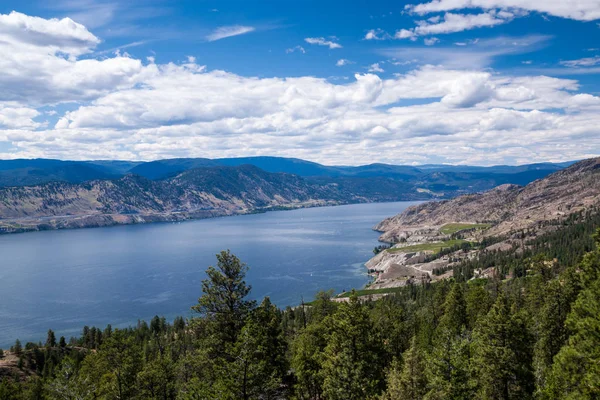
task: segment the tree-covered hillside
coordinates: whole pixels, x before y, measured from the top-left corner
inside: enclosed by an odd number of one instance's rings
[[[561,223],[554,231],[527,241],[525,251],[488,254],[498,272],[490,279],[460,279],[406,286],[377,301],[352,296],[346,301],[338,302],[323,291],[311,302],[281,311],[266,298],[259,304],[247,299],[251,288],[245,280],[246,266],[229,251],[219,253],[216,267],[209,267],[192,319],[177,318],[172,324],[159,317],[126,329],[85,327],[81,336],[67,340],[49,331],[45,343],[17,343],[1,357],[0,399],[320,399],[324,400],[381,399],[597,399],[600,395],[600,232],[590,239],[590,231],[598,229],[598,216],[582,213]],[[463,266],[466,271],[483,266],[486,261],[482,257],[480,265]]]

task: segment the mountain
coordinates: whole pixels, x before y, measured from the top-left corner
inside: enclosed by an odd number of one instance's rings
[[[139,164],[128,171],[130,173],[154,180],[165,179],[176,175],[182,172],[197,168],[206,167],[215,167],[221,164],[209,159],[199,158],[178,158],[176,159],[171,159],[148,162]]]
[[[408,208],[398,215],[388,218],[376,225],[374,229],[381,232],[380,241],[391,244],[391,248],[376,248],[374,257],[365,264],[375,279],[370,288],[379,289],[403,286],[423,279],[433,281],[453,277],[459,280],[481,277],[502,276],[510,269],[500,263],[510,263],[514,269],[513,273],[526,274],[532,262],[526,258],[536,252],[543,253],[546,239],[569,247],[560,230],[568,231],[572,238],[586,231],[588,236],[599,227],[593,223],[600,220],[600,158],[581,161],[526,185],[505,184],[484,192],[459,196],[450,200],[423,203]],[[557,253],[547,253],[548,257],[553,258]]]
[[[340,185],[316,184],[296,175],[266,172],[249,164],[237,167],[205,167],[185,171],[171,178],[160,180],[152,180],[136,175],[130,174],[115,180],[95,180],[81,183],[53,182],[31,186],[0,188],[0,230],[5,232],[93,226],[160,221],[171,221],[255,212],[284,207],[289,208],[386,200],[376,193],[367,196],[372,188],[365,187],[362,193],[354,193]]]
[[[377,164],[355,167],[332,167],[297,159],[270,157],[250,157],[230,159],[181,158],[148,162],[118,161],[68,161],[37,159],[0,161],[0,231],[7,232],[68,227],[81,227],[141,222],[178,220],[253,212],[282,207],[298,207],[365,202],[442,199],[475,192],[481,192],[502,184],[526,184],[561,168],[554,164],[541,164],[513,167],[458,167],[440,166],[423,168]]]
[[[37,159],[35,160],[9,160],[0,162],[0,187],[34,185],[44,183],[51,181],[60,181],[78,183],[95,179],[112,179],[121,175],[109,168],[89,163],[66,161]]]
[[[486,167],[437,165],[409,166],[382,164],[373,164],[361,166],[327,166],[299,159],[275,157],[244,157],[215,159],[197,158],[183,158],[160,160],[149,162],[121,161],[66,161],[42,159],[24,160],[0,160],[0,187],[37,185],[55,181],[75,183],[101,179],[116,179],[128,174],[140,175],[152,180],[168,179],[191,169],[208,167],[253,165],[267,172],[292,174],[317,181],[334,183],[340,178],[388,178],[388,181],[378,180],[380,184],[389,186],[390,192],[396,185],[393,181],[405,182],[416,188],[437,192],[438,197],[448,197],[471,192],[485,190],[504,183],[526,184],[563,168],[563,164],[544,163],[519,166],[504,166]],[[345,180],[345,185],[349,184],[349,180]],[[356,185],[363,185],[359,180]]]
[[[114,179],[122,176],[140,163],[127,161],[66,161],[46,159],[17,159],[15,160],[0,160],[0,187],[15,186],[23,186],[36,185],[54,181],[77,183],[93,180],[102,179]]]
[[[536,225],[543,221],[555,219],[600,204],[600,158],[582,161],[526,185],[505,184],[483,193],[464,195],[450,200],[424,203],[409,208],[399,215],[386,219],[376,226],[376,230],[383,232],[381,240],[394,242],[404,231],[420,227],[439,226],[449,223],[489,223],[493,226],[487,231],[486,235],[501,235],[513,230],[521,229]]]

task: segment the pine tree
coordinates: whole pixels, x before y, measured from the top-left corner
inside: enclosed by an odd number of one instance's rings
[[[452,335],[448,329],[444,329],[440,331],[437,342],[432,352],[427,358],[426,374],[429,382],[429,389],[426,399],[452,400],[465,399],[471,399],[474,395],[469,381],[470,377],[470,371],[471,339],[469,334],[466,330],[460,335]]]
[[[50,329],[49,329],[47,334],[46,347],[55,347],[56,345],[56,337],[54,332]]]
[[[231,390],[233,397],[243,399],[272,399],[277,398],[282,386],[283,380],[288,368],[285,357],[286,351],[286,345],[281,328],[281,318],[277,309],[266,296],[259,307],[254,310],[240,334],[232,352],[233,360],[225,366],[227,387]]]
[[[473,363],[476,383],[480,397],[487,399],[499,400],[526,399],[531,396],[533,378],[531,370],[531,357],[529,344],[532,340],[528,333],[525,325],[518,315],[513,315],[506,294],[500,292],[494,305],[486,317],[482,319],[475,329],[473,347]]]
[[[256,303],[245,299],[252,289],[244,280],[248,267],[228,250],[217,254],[217,267],[210,266],[207,270],[208,279],[202,281],[202,290],[203,294],[199,299],[197,305],[193,306],[192,310],[200,314],[209,325],[211,332],[217,343],[217,351],[224,352],[226,347],[234,345],[241,330],[250,312]]]
[[[19,339],[16,339],[15,344],[11,347],[11,351],[15,353],[16,355],[20,355],[22,352],[22,347],[21,343]]]
[[[292,344],[292,358],[291,362],[294,373],[298,382],[296,386],[296,394],[301,399],[318,399],[322,398],[323,386],[323,376],[322,372],[323,356],[324,351],[327,344],[325,326],[322,322],[313,322],[296,337]]]
[[[546,284],[544,290],[545,294],[543,300],[543,304],[540,310],[534,314],[538,322],[537,330],[538,332],[538,339],[535,344],[534,349],[534,371],[536,379],[536,391],[540,394],[546,390],[554,358],[561,348],[566,342],[569,336],[569,332],[565,324],[569,312],[571,308],[572,299],[574,291],[571,286],[562,279],[555,279]]]
[[[447,330],[450,336],[455,336],[459,335],[468,327],[467,307],[464,295],[464,292],[462,284],[456,283],[453,284],[450,292],[447,296],[444,305],[444,314],[440,320],[438,331],[443,330]]]
[[[351,295],[349,302],[341,304],[331,318],[327,320],[329,334],[324,356],[323,371],[324,380],[323,389],[326,398],[332,400],[354,400],[365,399],[378,393],[382,385],[381,378],[383,350],[382,344],[375,333],[372,322],[365,306],[361,304],[356,296]]]
[[[383,396],[382,400],[422,400],[427,392],[427,381],[425,373],[425,362],[422,352],[418,349],[416,339],[413,337],[410,348],[405,353],[403,358],[404,362],[402,368],[397,360],[393,362],[387,377],[387,389]]]
[[[549,384],[546,393],[549,398],[573,399],[600,399],[600,231],[594,237],[596,241],[597,249],[587,254],[580,265],[580,273],[583,289],[579,294],[567,319],[567,326],[572,332],[567,343],[555,357]]]

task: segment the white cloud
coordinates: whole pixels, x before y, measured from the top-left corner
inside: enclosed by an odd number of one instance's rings
[[[44,19],[13,12],[7,15],[0,15],[0,98],[0,102],[18,102],[30,105],[52,104],[93,99],[108,92],[135,85],[144,69],[140,60],[133,59],[124,55],[100,60],[91,58],[80,60],[78,56],[91,52],[100,40],[83,26],[68,19]]]
[[[326,40],[326,39],[322,37],[310,38],[311,37],[303,39],[307,42],[307,43],[317,45],[330,47],[328,48],[333,49],[338,49],[343,47],[338,43],[334,41],[330,40]]]
[[[293,53],[297,51],[300,52],[304,54],[306,53],[306,50],[301,46],[294,46],[296,47],[286,49],[286,54],[288,54]]]
[[[45,19],[37,17],[33,17],[13,11],[9,14],[0,14],[0,41],[10,44],[18,43],[33,50],[47,54],[55,54],[59,51],[72,57],[90,52],[101,41],[82,25],[75,22],[69,18],[57,19]]]
[[[379,63],[373,63],[375,64],[371,64],[368,69],[369,72],[378,73],[382,73],[385,71],[380,67]]]
[[[436,12],[442,12],[465,9],[479,8],[485,10],[501,9],[504,10],[516,10],[537,12],[559,17],[583,21],[589,21],[600,19],[600,3],[596,0],[545,1],[531,0],[435,0],[427,3],[406,6],[407,10],[421,15]]]
[[[590,57],[573,60],[561,61],[560,64],[569,67],[588,67],[598,65],[600,64],[600,56],[593,56],[595,57]]]
[[[76,159],[153,159],[169,157],[217,157],[259,155],[276,155],[305,158],[329,164],[385,162],[395,163],[438,162],[489,164],[575,159],[600,153],[600,97],[582,91],[577,80],[530,75],[512,76],[492,71],[487,68],[496,55],[526,53],[543,45],[548,37],[496,38],[461,47],[411,47],[385,50],[394,63],[414,63],[413,71],[384,79],[372,73],[358,74],[345,83],[309,76],[272,78],[248,77],[204,67],[189,58],[182,64],[158,64],[122,56],[100,60],[77,58],[80,51],[93,51],[94,40],[79,47],[67,58],[63,49],[73,49],[73,40],[64,38],[48,44],[21,38],[17,29],[0,42],[0,141],[9,143],[11,150],[0,154],[0,158],[37,157]],[[69,102],[68,112],[61,107],[51,108],[59,113],[51,118],[47,105]],[[46,118],[59,119],[54,126],[47,126]],[[59,30],[58,20],[46,20]],[[373,64],[374,73],[383,68],[378,64]],[[80,31],[68,33],[78,38]]]
[[[467,68],[467,69],[488,67],[497,57],[505,55],[526,54],[546,46],[550,38],[549,36],[532,35],[521,37],[498,37],[489,39],[469,41],[470,45],[465,42],[464,46],[452,47],[394,47],[377,51],[384,56],[395,58],[401,62],[412,61],[410,62],[423,65],[425,64],[442,65],[449,68]]]
[[[5,107],[0,104],[0,128],[15,128],[34,129],[43,126],[44,124],[36,122],[32,120],[41,114],[37,110],[25,107]]]
[[[216,28],[213,32],[206,36],[206,40],[211,42],[235,36],[246,34],[255,31],[255,28],[251,26],[234,25],[230,26],[224,26]]]
[[[390,35],[381,29],[377,28],[379,29],[372,29],[368,31],[365,35],[364,39],[367,40],[386,40],[391,38]]]
[[[405,29],[401,29],[396,33],[395,38],[400,39],[408,38],[413,39],[417,36],[437,34],[446,34],[464,31],[482,27],[494,26],[508,22],[513,18],[513,14],[506,12],[499,12],[491,11],[478,14],[462,14],[446,13],[442,19],[438,18],[426,20],[417,21],[418,26],[409,30]]]
[[[398,31],[397,31],[394,36],[395,39],[409,39],[414,40],[416,39],[416,35],[413,30],[402,29]]]
[[[430,38],[428,38],[424,39],[424,43],[425,45],[430,46],[434,45],[440,41],[438,38],[434,37]]]
[[[336,62],[336,66],[340,67],[343,66],[344,66],[356,63],[347,59],[340,59]]]

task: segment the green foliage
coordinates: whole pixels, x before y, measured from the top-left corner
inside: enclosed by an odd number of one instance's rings
[[[477,379],[477,390],[481,398],[506,400],[513,399],[525,399],[530,397],[532,392],[532,380],[530,347],[531,339],[525,325],[517,313],[512,312],[507,296],[501,292],[489,313],[480,322],[474,331],[473,352],[473,366]]]
[[[578,296],[567,319],[567,326],[572,333],[569,337],[566,345],[562,347],[554,359],[549,385],[545,393],[550,398],[579,399],[595,399],[600,397],[600,249],[597,248],[594,252],[588,253],[580,265],[580,278],[583,289]],[[596,242],[600,246],[600,231],[595,237]]]
[[[326,398],[333,400],[354,400],[365,399],[376,394],[380,391],[383,366],[382,359],[383,351],[382,344],[373,333],[373,324],[369,317],[369,313],[365,306],[361,304],[356,296],[351,296],[349,301],[341,304],[334,314],[324,322],[328,333],[326,346],[324,351],[323,372],[323,392]]]
[[[591,246],[579,234],[590,230],[585,214],[561,226],[547,238],[556,248],[534,243],[524,252],[511,251],[486,254],[464,266],[467,273],[472,267],[490,262],[500,270],[512,271],[513,279],[474,279],[464,282],[465,273],[452,280],[397,287],[382,300],[358,299],[356,291],[343,299],[332,299],[333,292],[320,292],[313,301],[280,311],[267,297],[257,306],[247,298],[251,288],[244,282],[247,267],[230,252],[219,253],[217,267],[210,267],[197,305],[192,308],[199,314],[189,321],[177,316],[172,323],[159,316],[125,329],[85,327],[79,338],[57,340],[51,329],[44,344],[16,342],[11,349],[19,360],[13,376],[0,378],[0,399],[296,399],[300,400],[395,399],[599,399],[600,395],[600,250],[584,255],[575,253]],[[572,253],[560,238],[560,232],[572,232],[576,242]]]
[[[200,314],[207,324],[211,335],[215,336],[217,351],[226,351],[225,347],[234,345],[247,317],[255,305],[253,301],[245,300],[251,289],[244,280],[248,267],[228,250],[217,254],[218,263],[216,268],[211,265],[206,272],[209,278],[202,282],[202,290],[203,294],[199,299],[197,305],[193,306],[192,310]]]
[[[383,396],[383,400],[397,400],[395,399],[418,400],[423,399],[427,391],[427,381],[425,373],[425,363],[423,354],[417,346],[417,341],[413,338],[410,348],[406,351],[403,357],[404,362],[402,368],[397,361],[393,363],[387,377],[387,389]]]

